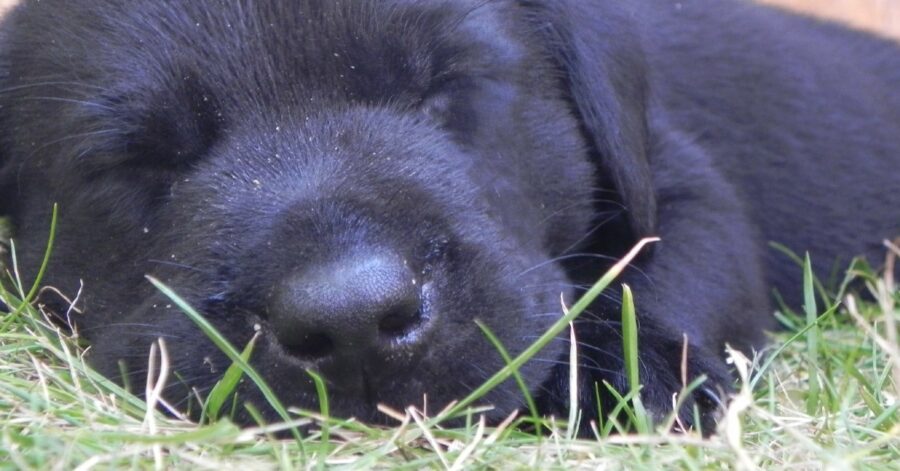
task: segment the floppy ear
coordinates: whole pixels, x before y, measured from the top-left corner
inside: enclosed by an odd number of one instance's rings
[[[656,202],[647,155],[646,101],[647,97],[646,67],[636,29],[630,27],[631,21],[625,10],[628,2],[571,0],[520,0],[538,31],[539,36],[548,46],[548,50],[563,72],[564,86],[581,121],[584,130],[599,155],[601,170],[607,172],[627,209],[631,228],[638,238],[656,234]]]

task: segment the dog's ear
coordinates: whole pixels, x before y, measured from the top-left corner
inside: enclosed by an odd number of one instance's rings
[[[631,228],[637,237],[654,236],[656,229],[656,202],[648,160],[646,114],[647,96],[646,67],[636,30],[629,26],[632,21],[625,10],[628,2],[590,2],[582,0],[520,0],[533,27],[537,29],[537,37],[546,44],[548,53],[562,71],[563,87],[581,121],[583,129],[599,156],[602,170],[610,177],[628,212]]]

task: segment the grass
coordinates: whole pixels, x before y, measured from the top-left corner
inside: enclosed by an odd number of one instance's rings
[[[563,333],[591,298],[587,297],[561,314],[560,320],[533,348],[513,358],[497,343],[508,365],[472,395],[433,417],[424,417],[418,410],[383,411],[397,419],[396,427],[377,427],[328,417],[327,391],[320,380],[320,410],[298,411],[281,407],[286,423],[241,429],[218,417],[239,406],[228,395],[243,375],[264,389],[265,383],[247,363],[253,344],[239,350],[229,344],[219,344],[235,363],[206,400],[204,419],[200,425],[161,414],[155,408],[167,365],[164,348],[154,353],[155,373],[148,381],[146,401],[138,399],[92,371],[84,362],[78,342],[55,327],[33,305],[23,302],[36,287],[17,282],[14,289],[0,294],[13,313],[0,314],[0,469],[165,469],[169,468],[264,469],[333,468],[468,469],[472,468],[611,469],[897,469],[900,458],[900,365],[896,323],[900,310],[900,293],[889,276],[877,276],[863,264],[855,264],[850,276],[863,282],[871,295],[864,300],[844,293],[845,284],[832,296],[808,272],[803,282],[807,296],[804,312],[780,315],[788,330],[776,336],[773,349],[761,362],[733,352],[731,358],[741,380],[714,437],[705,440],[695,433],[670,433],[672,421],[653,428],[642,416],[636,379],[636,336],[626,327],[624,346],[632,388],[619,405],[639,433],[614,433],[629,425],[612,422],[597,425],[597,439],[574,439],[575,412],[567,418],[540,419],[531,411],[490,428],[477,415],[478,400],[491,385],[517,375],[517,369],[549,338]],[[465,416],[465,425],[450,429],[440,424],[447,416]],[[314,433],[285,438],[283,432],[312,425]],[[593,296],[613,282],[614,272],[595,286]],[[626,301],[623,325],[633,327],[631,307]],[[531,433],[516,425],[536,423],[543,433]],[[211,329],[206,332],[218,343],[223,340]],[[190,317],[200,324],[203,318],[193,313]]]

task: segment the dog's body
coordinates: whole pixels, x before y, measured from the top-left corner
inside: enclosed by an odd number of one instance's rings
[[[729,383],[721,354],[726,343],[745,349],[760,345],[771,322],[770,288],[774,285],[790,305],[799,305],[800,271],[790,259],[767,247],[769,240],[812,254],[820,274],[855,255],[880,256],[880,240],[900,234],[900,205],[896,200],[900,162],[900,50],[893,43],[749,4],[717,0],[657,1],[287,1],[44,0],[24,3],[3,26],[0,65],[0,205],[15,222],[21,268],[37,268],[52,202],[61,203],[59,238],[48,282],[69,293],[84,279],[83,315],[74,320],[93,345],[91,357],[100,370],[116,378],[120,358],[139,376],[151,340],[163,336],[186,386],[209,387],[228,363],[191,323],[142,279],[148,272],[171,284],[237,345],[244,345],[258,328],[263,337],[253,359],[287,404],[313,408],[316,394],[304,369],[317,369],[328,379],[335,413],[378,421],[374,403],[419,404],[425,392],[434,408],[461,397],[504,363],[473,321],[481,318],[513,354],[521,351],[558,318],[560,292],[569,302],[641,236],[660,235],[663,241],[623,276],[638,296],[644,403],[658,416],[671,410],[671,394],[681,389],[682,339],[689,339],[688,375],[708,374],[712,386]],[[616,295],[598,302],[578,322],[585,417],[595,417],[595,385],[605,381],[624,391]],[[546,413],[562,412],[568,400],[567,346],[561,337],[520,371]],[[498,418],[523,405],[511,380],[488,396]],[[259,395],[249,387],[242,396],[259,403]],[[173,387],[174,402],[185,393]]]

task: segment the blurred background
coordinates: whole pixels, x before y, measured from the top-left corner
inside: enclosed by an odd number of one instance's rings
[[[761,2],[780,6],[791,9],[845,22],[859,28],[881,33],[900,40],[900,0],[758,0]]]
[[[855,27],[877,32],[900,40],[900,0],[756,0],[764,3],[773,4],[786,8],[845,22]],[[0,14],[10,6],[19,0],[0,0]]]

